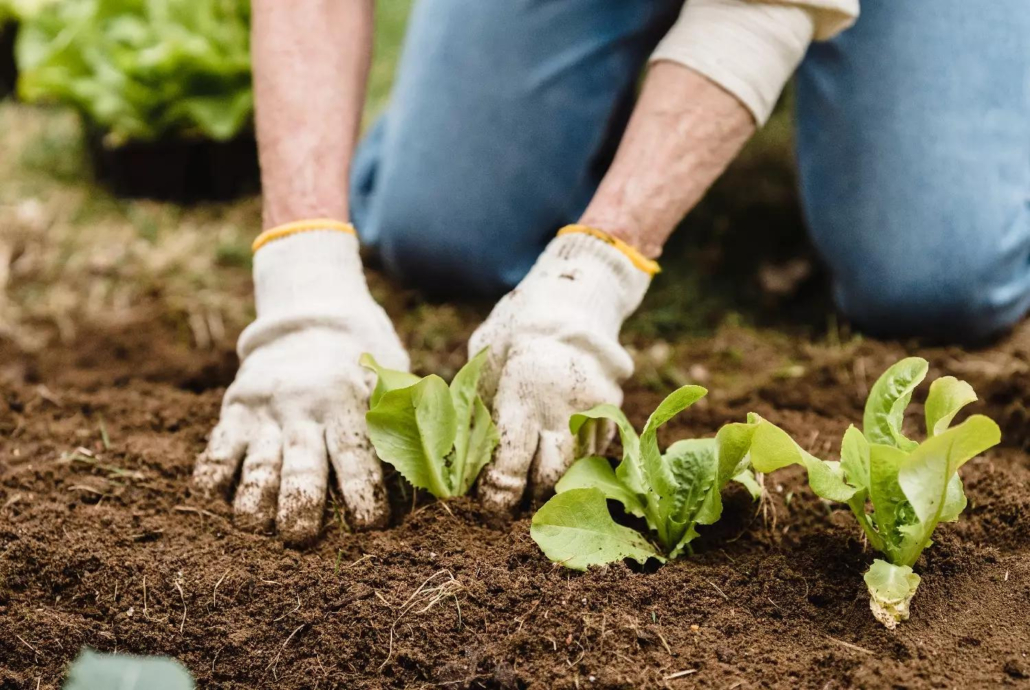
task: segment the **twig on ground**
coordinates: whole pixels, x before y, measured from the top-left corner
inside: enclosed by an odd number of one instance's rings
[[[272,621],[273,623],[283,619],[296,612],[301,608],[301,601],[298,593],[297,598],[297,606],[293,609]]]
[[[266,667],[266,671],[271,669],[273,673],[273,677],[278,680],[276,667],[283,651],[292,639],[307,623],[303,623],[291,632],[275,656],[270,664]]]
[[[213,589],[213,607],[217,606],[217,590],[220,585],[225,579],[229,572],[229,569],[227,569],[220,579],[216,583]]]
[[[36,656],[41,656],[38,650],[21,637],[15,633],[15,637],[23,644],[28,648],[33,651]]]
[[[675,673],[664,676],[663,680],[673,680],[687,676],[696,673],[698,669],[689,669],[681,671]]]
[[[213,518],[219,518],[218,515],[209,511],[191,506],[181,505],[173,507],[173,510],[180,512],[187,512],[201,514]]]
[[[469,684],[477,680],[492,677],[488,674],[480,674],[462,679],[443,682],[436,684],[436,687],[444,687],[461,684]]]
[[[666,639],[658,629],[655,632],[662,644],[665,649],[670,656],[674,656],[673,652],[672,652],[671,648]]]
[[[76,484],[68,487],[68,491],[81,491],[104,497],[108,494],[95,488],[87,485]]]
[[[823,635],[826,639],[847,648],[871,656],[875,654],[872,651],[864,648],[827,635]]]
[[[346,566],[345,565],[345,569],[349,569],[359,564],[365,560],[371,558],[377,558],[376,554],[365,554],[358,559]]]
[[[730,599],[726,593],[713,582],[705,578],[701,578],[706,582],[712,586],[724,600],[729,601]]]
[[[187,614],[187,609],[182,585],[183,579],[183,575],[181,571],[179,571],[174,582],[174,587],[178,590],[183,606],[183,613],[180,625],[180,635],[182,635]]]
[[[515,632],[517,633],[520,632],[527,618],[538,608],[540,604],[539,598],[530,609],[525,613],[521,616],[516,617],[514,620],[518,623],[518,627]]]

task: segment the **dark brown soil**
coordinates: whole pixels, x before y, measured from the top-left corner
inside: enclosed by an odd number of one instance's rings
[[[892,634],[872,619],[861,575],[872,559],[850,515],[816,500],[797,471],[768,477],[771,501],[758,507],[731,489],[723,522],[707,530],[694,556],[644,572],[620,565],[579,575],[550,565],[530,539],[525,518],[504,532],[485,528],[474,500],[423,504],[385,532],[349,535],[327,509],[325,535],[315,548],[300,552],[286,549],[274,538],[236,530],[228,503],[202,503],[187,489],[192,463],[217,415],[220,397],[236,366],[230,352],[200,354],[179,342],[175,326],[154,318],[113,330],[86,332],[74,345],[31,356],[0,348],[0,688],[54,688],[79,648],[176,656],[188,666],[202,688],[759,688],[976,688],[1030,685],[1030,423],[1030,330],[986,351],[927,350],[936,375],[950,372],[969,379],[1005,432],[1005,443],[963,470],[972,506],[957,524],[945,525],[917,568],[924,578],[909,621]],[[905,348],[865,341],[832,348],[724,327],[716,336],[677,348],[679,365],[703,365],[713,381],[711,396],[666,429],[664,441],[713,431],[753,409],[781,424],[818,455],[833,455],[846,424],[858,418],[868,384]],[[663,394],[636,383],[628,391],[627,407],[638,424]],[[795,363],[786,379],[776,373],[784,361]]]

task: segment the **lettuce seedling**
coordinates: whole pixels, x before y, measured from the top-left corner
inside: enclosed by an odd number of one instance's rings
[[[862,431],[850,426],[842,439],[840,462],[823,461],[809,454],[780,429],[763,419],[752,439],[751,460],[755,471],[770,472],[795,463],[806,468],[811,489],[820,497],[849,505],[871,546],[886,556],[886,560],[876,559],[864,577],[874,617],[890,629],[909,617],[909,607],[921,579],[912,569],[922,551],[932,543],[931,536],[938,523],[956,521],[967,503],[958,470],[964,463],[1000,442],[1000,431],[996,423],[983,415],[973,415],[957,426],[950,426],[958,411],[978,398],[969,384],[949,376],[933,381],[925,404],[926,440],[919,444],[902,434],[903,415],[915,388],[925,377],[929,366],[925,360],[913,356],[891,366],[872,387],[866,403]]]
[[[642,564],[650,557],[664,562],[681,554],[698,535],[695,526],[714,524],[722,514],[721,490],[729,480],[740,482],[758,499],[762,491],[748,467],[747,455],[758,421],[725,425],[714,438],[682,440],[670,446],[662,455],[657,444],[657,429],[708,393],[700,386],[684,386],[667,397],[650,416],[640,437],[618,407],[604,404],[572,417],[569,426],[574,435],[589,433],[596,420],[607,420],[617,425],[623,448],[623,458],[614,470],[606,458],[591,455],[577,460],[557,484],[556,493],[533,517],[530,534],[548,558],[571,569],[584,570],[589,566],[630,558]],[[649,536],[615,522],[608,509],[607,500],[619,501],[628,514],[646,520]]]
[[[438,375],[421,378],[406,372],[384,369],[368,354],[361,356],[361,365],[377,373],[378,379],[370,398],[370,408],[366,415],[369,437],[379,457],[392,466],[415,487],[426,489],[439,499],[467,494],[480,472],[490,459],[499,439],[498,431],[485,404],[476,391],[486,353],[485,349],[474,357],[458,372],[449,387]]]

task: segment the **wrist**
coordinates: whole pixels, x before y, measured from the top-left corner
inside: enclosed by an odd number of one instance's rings
[[[603,200],[598,200],[595,204],[593,201],[580,218],[577,224],[595,228],[621,241],[638,251],[642,256],[652,260],[661,256],[662,242],[658,239],[662,234],[648,231],[647,224],[628,210],[615,205],[609,205]]]
[[[270,195],[265,195],[262,210],[262,225],[265,230],[281,226],[301,219],[312,218],[326,218],[342,223],[348,223],[350,217],[349,204],[346,199],[314,200],[301,201],[292,195],[289,200],[280,202],[276,200]]]
[[[327,229],[301,232],[270,241],[254,254],[253,272],[256,311],[259,318],[293,317],[299,314],[310,315],[347,315],[349,303],[363,295],[370,299],[364,277],[357,237],[350,233]]]
[[[586,318],[602,325],[603,330],[616,337],[622,324],[639,306],[651,282],[651,275],[634,264],[624,253],[605,241],[583,232],[560,235],[551,241],[524,282],[541,301],[552,305],[549,311],[560,320],[571,322]]]

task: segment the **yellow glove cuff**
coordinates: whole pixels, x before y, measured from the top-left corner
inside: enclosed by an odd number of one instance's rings
[[[605,242],[624,254],[636,268],[646,273],[650,276],[653,276],[661,271],[659,264],[655,261],[646,257],[636,248],[606,232],[590,226],[573,224],[564,227],[558,231],[557,236],[575,233],[580,233],[589,235]]]
[[[269,242],[303,232],[321,230],[338,231],[356,235],[355,229],[352,224],[326,218],[302,220],[288,223],[263,231],[252,243],[252,253],[256,251]]]

